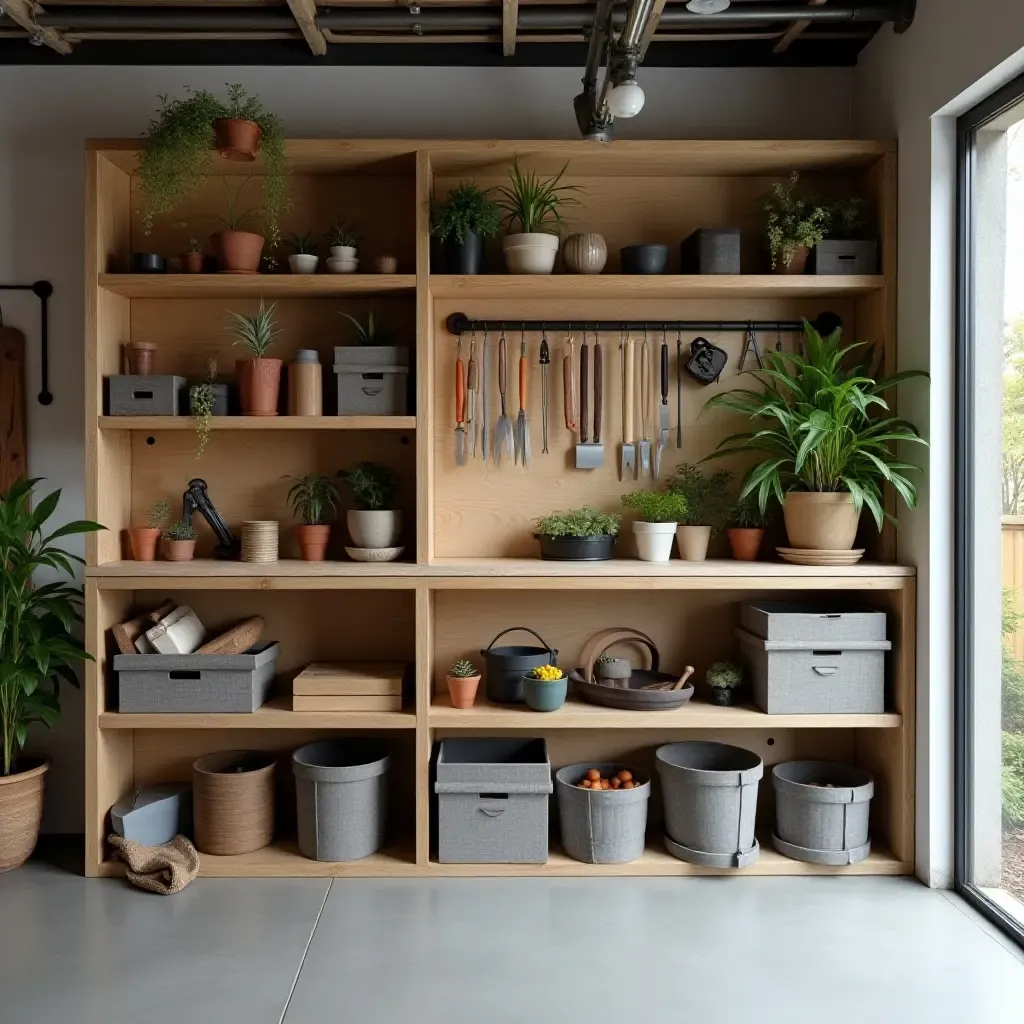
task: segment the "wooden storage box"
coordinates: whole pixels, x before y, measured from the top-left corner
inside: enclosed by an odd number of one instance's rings
[[[402,706],[403,681],[406,670],[405,663],[314,663],[307,666],[294,680],[292,710],[300,711],[400,711]]]

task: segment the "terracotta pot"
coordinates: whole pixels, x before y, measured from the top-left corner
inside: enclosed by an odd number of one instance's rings
[[[259,125],[253,121],[229,118],[220,118],[213,121],[217,148],[224,158],[237,161],[254,161],[259,147],[261,132]]]
[[[807,247],[798,247],[794,252],[793,256],[788,265],[777,264],[773,271],[774,273],[784,275],[801,275],[805,273],[809,254]]]
[[[162,551],[164,559],[168,561],[181,562],[193,560],[196,544],[196,540],[175,540],[164,538],[162,542]]]
[[[9,776],[0,776],[0,874],[22,865],[29,857],[37,844],[44,803],[45,776],[50,764],[47,758],[23,758],[15,764],[15,773]]]
[[[243,415],[260,416],[277,416],[282,360],[263,357],[236,361],[236,371],[239,387]]]
[[[148,562],[154,561],[156,557],[157,544],[161,535],[160,528],[138,527],[128,528],[133,560]]]
[[[184,252],[180,257],[183,273],[196,274],[201,273],[203,269],[204,254],[201,252]]]
[[[325,560],[331,529],[330,525],[299,525],[294,528],[302,559],[308,562],[317,562]]]
[[[267,846],[273,840],[275,799],[274,782],[275,758],[271,752],[242,750],[210,754],[193,762],[193,804],[195,844],[200,853],[225,856],[249,853]]]
[[[784,518],[790,547],[811,550],[851,550],[856,540],[859,517],[850,492],[791,492],[786,495],[784,506]]]
[[[153,375],[156,344],[147,342],[132,342],[127,345],[127,350],[130,374],[144,376]]]
[[[471,677],[446,677],[452,706],[458,709],[468,709],[473,707],[481,677],[479,674]]]
[[[757,561],[765,532],[764,528],[729,528],[727,532],[733,558],[740,561]]]
[[[251,232],[226,230],[211,235],[210,242],[217,256],[221,273],[248,274],[257,274],[264,244],[263,236]]]
[[[708,547],[711,535],[711,526],[678,525],[676,533],[681,560],[690,561],[706,561]]]

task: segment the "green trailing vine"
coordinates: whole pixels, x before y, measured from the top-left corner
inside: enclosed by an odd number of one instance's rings
[[[196,429],[197,441],[196,459],[202,458],[209,441],[215,397],[214,387],[217,382],[218,370],[217,361],[210,359],[207,365],[207,374],[201,382],[192,386],[190,396],[190,406]]]

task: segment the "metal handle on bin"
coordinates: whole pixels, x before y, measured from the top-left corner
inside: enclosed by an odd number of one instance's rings
[[[511,627],[501,632],[494,638],[486,649],[481,651],[482,655],[486,656],[497,641],[507,634],[516,631],[524,631],[529,633],[540,642],[541,645],[553,656],[557,654],[557,650],[549,646],[538,633],[528,627],[520,627]]]
[[[487,805],[481,804],[479,810],[487,816],[492,818],[497,817],[504,813],[507,808],[508,794],[480,794],[480,800],[499,801],[504,801],[504,803],[493,804]]]
[[[820,676],[830,676],[835,674],[838,670],[838,666],[812,666],[815,673]]]
[[[168,673],[171,680],[197,680],[201,679],[201,672],[197,670],[190,671],[182,670],[172,670]]]

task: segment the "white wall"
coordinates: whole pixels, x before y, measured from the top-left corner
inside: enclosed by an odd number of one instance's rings
[[[932,443],[929,477],[918,512],[901,518],[900,557],[919,569],[918,692],[918,777],[917,832],[918,874],[932,885],[950,886],[953,872],[953,681],[952,677],[953,607],[953,367],[955,272],[955,117],[1024,70],[1024,5],[1017,0],[921,0],[913,27],[902,37],[883,30],[862,54],[857,73],[854,114],[859,135],[899,138],[899,357],[902,368],[925,368],[932,374],[930,393],[920,388],[901,399],[901,411],[921,427]]]
[[[83,142],[86,138],[133,136],[143,132],[161,93],[175,92],[184,84],[217,89],[229,78],[260,94],[284,119],[288,133],[296,137],[576,138],[571,101],[578,89],[581,69],[190,68],[4,67],[0,77],[0,282],[52,279],[51,360],[55,401],[48,409],[29,401],[29,472],[65,489],[60,515],[71,519],[83,515]],[[648,69],[641,76],[648,100],[643,115],[620,131],[620,137],[677,138],[843,138],[851,133],[853,70]],[[70,693],[65,702],[65,724],[53,737],[34,736],[32,746],[51,750],[55,757],[44,827],[50,831],[82,831],[83,724],[80,694]],[[30,342],[29,395],[38,391],[36,299],[0,294],[6,321],[25,330]]]

